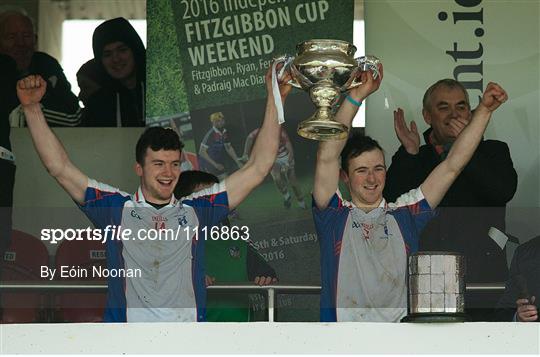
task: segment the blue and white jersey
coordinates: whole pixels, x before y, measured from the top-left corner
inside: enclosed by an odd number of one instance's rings
[[[206,292],[204,274],[204,235],[199,233],[199,240],[195,239],[195,232],[218,224],[228,215],[228,199],[223,182],[185,198],[180,202],[173,197],[168,205],[158,210],[145,201],[140,187],[133,196],[107,185],[89,179],[84,202],[80,207],[96,227],[104,231],[107,226],[120,226],[122,230],[131,229],[130,239],[124,240],[114,239],[109,235],[106,242],[107,262],[108,269],[140,271],[140,276],[108,278],[108,296],[104,319],[109,322],[194,321],[205,321],[205,312]],[[179,233],[175,238],[149,239],[149,235],[166,230]]]
[[[333,196],[327,208],[320,210],[314,205],[313,210],[315,226],[319,237],[321,257],[321,321],[364,321],[397,322],[407,313],[407,291],[406,286],[407,254],[417,251],[421,231],[425,225],[433,216],[433,212],[419,187],[399,197],[396,203],[387,204],[383,199],[379,207],[366,213],[351,202],[342,200],[339,192]]]

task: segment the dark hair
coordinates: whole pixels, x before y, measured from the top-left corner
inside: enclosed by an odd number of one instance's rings
[[[423,109],[430,111],[431,109],[431,98],[435,90],[442,86],[446,87],[450,89],[456,88],[456,87],[462,90],[465,96],[467,104],[469,104],[469,96],[467,91],[465,87],[459,82],[453,79],[442,79],[438,81],[429,87],[426,91],[423,98]]]
[[[76,77],[83,76],[88,78],[100,85],[102,85],[104,80],[102,77],[102,73],[99,71],[99,67],[95,60],[96,59],[91,59],[83,64],[78,70],[76,74]]]
[[[377,141],[370,137],[362,134],[357,133],[350,136],[346,144],[341,153],[341,166],[344,171],[348,173],[349,160],[359,156],[365,152],[371,151],[377,149],[384,153],[384,151]]]
[[[194,170],[192,171],[188,171],[182,172],[179,178],[176,186],[174,192],[175,197],[179,198],[189,196],[194,192],[197,185],[202,184],[208,184],[219,183],[219,179],[213,174],[201,171]]]
[[[180,140],[176,132],[170,128],[156,127],[148,127],[140,137],[136,145],[136,161],[141,165],[143,165],[147,148],[151,148],[153,151],[166,150],[176,150],[181,151],[184,145]]]

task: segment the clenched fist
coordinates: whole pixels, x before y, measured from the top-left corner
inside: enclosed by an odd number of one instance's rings
[[[505,90],[499,85],[493,82],[489,82],[485,90],[481,101],[479,107],[483,107],[490,112],[495,111],[502,103],[507,102],[508,96]]]
[[[45,94],[46,90],[47,83],[41,76],[37,75],[30,75],[22,79],[17,82],[17,95],[22,106],[26,106],[39,103]]]

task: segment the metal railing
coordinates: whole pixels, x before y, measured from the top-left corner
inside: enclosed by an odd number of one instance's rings
[[[266,296],[268,303],[268,322],[274,322],[275,320],[277,295],[282,294],[319,294],[321,287],[316,285],[279,285],[279,284],[263,286],[252,284],[238,283],[240,284],[213,285],[206,288],[212,291],[225,291],[229,292],[233,291],[252,292],[266,292]],[[75,292],[102,292],[108,289],[106,282],[100,283],[74,282],[62,282],[52,281],[50,282],[0,282],[0,292]],[[504,283],[468,283],[466,286],[466,292],[496,292],[503,291],[505,287]]]

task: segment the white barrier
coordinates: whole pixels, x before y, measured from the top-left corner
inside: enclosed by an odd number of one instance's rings
[[[340,323],[323,324],[319,323],[152,323],[101,324],[24,324],[0,325],[0,354],[22,353],[27,354],[66,354],[93,353],[110,354],[125,353],[134,354],[185,353],[196,354],[285,353],[320,354],[325,353],[414,354],[540,354],[540,323],[462,323],[440,324]]]

